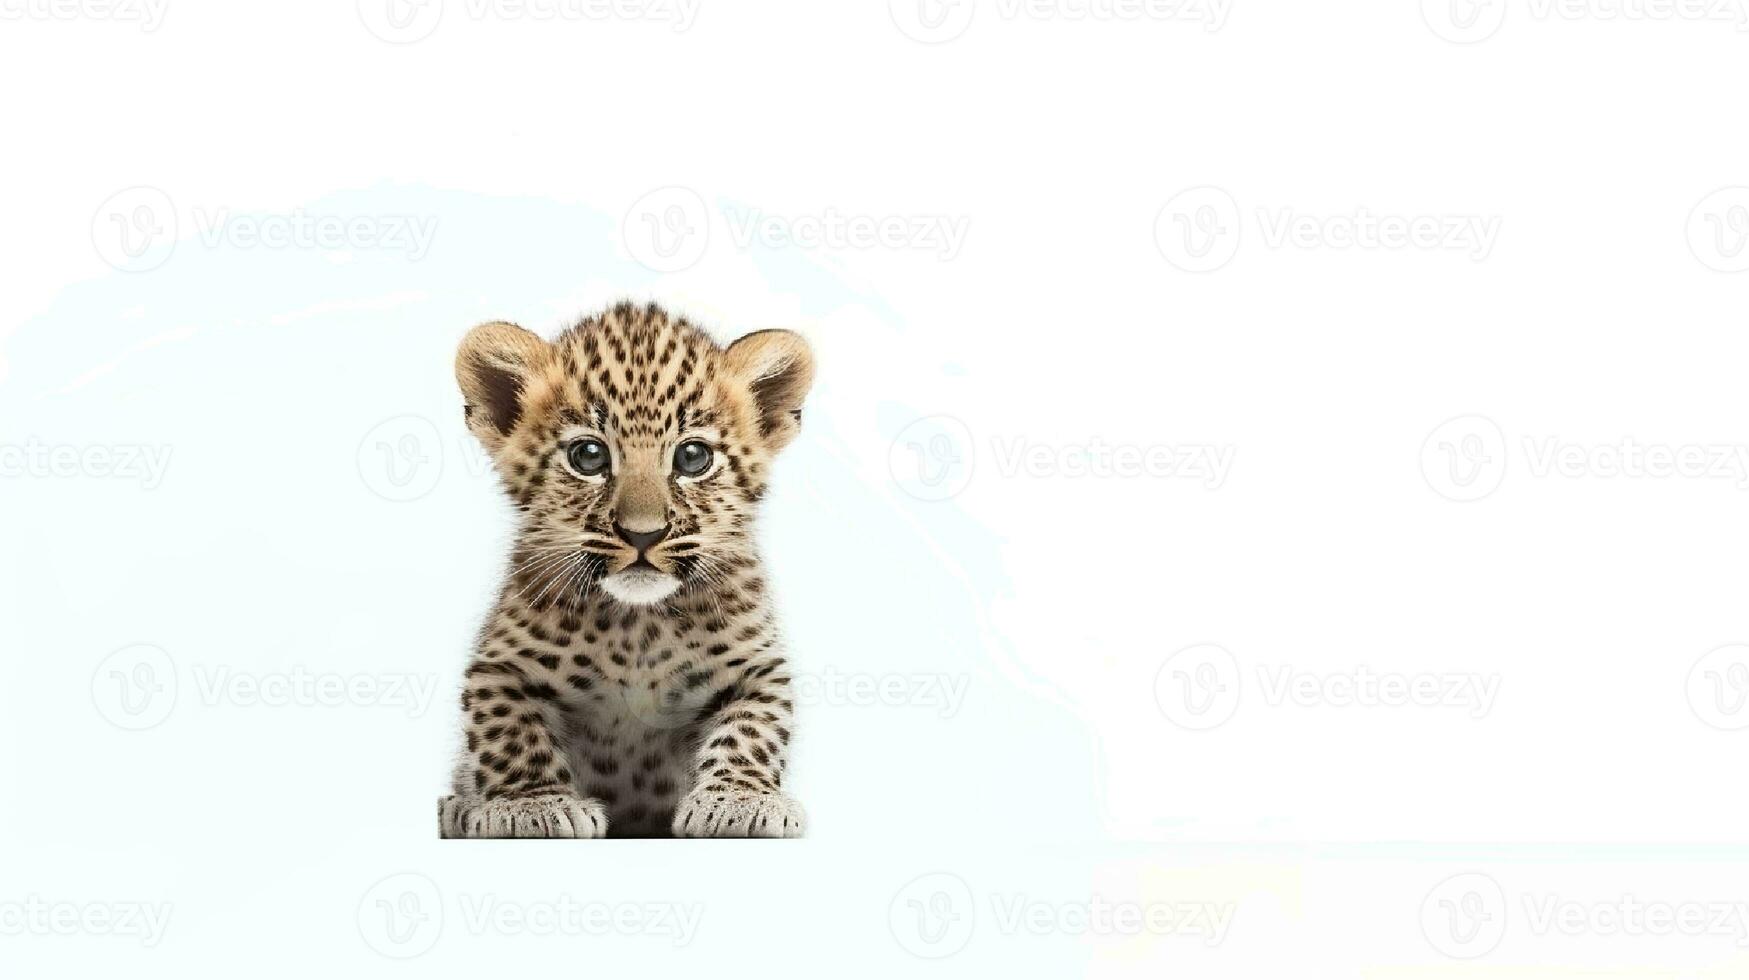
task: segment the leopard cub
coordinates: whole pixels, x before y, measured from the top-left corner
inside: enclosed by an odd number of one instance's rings
[[[803,831],[801,807],[781,791],[791,727],[790,678],[751,528],[776,453],[795,437],[814,368],[807,343],[790,331],[756,331],[723,348],[681,317],[623,304],[574,326],[550,343],[511,323],[487,323],[466,334],[455,361],[468,426],[489,454],[519,517],[504,584],[467,668],[462,699],[465,741],[451,794],[438,802],[440,834],[452,838],[651,836],[796,837]]]

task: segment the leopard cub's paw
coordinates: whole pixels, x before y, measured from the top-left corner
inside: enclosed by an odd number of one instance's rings
[[[797,838],[803,835],[804,815],[801,806],[794,799],[779,793],[763,793],[699,788],[688,794],[677,807],[672,827],[676,837],[728,837]]]
[[[487,800],[478,797],[450,796],[439,800],[440,837],[447,838],[555,838],[586,839],[604,837],[607,827],[606,811],[598,800],[559,794],[547,794],[527,797],[509,797]]]

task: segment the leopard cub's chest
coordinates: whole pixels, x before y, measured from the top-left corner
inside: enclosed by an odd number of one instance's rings
[[[728,682],[727,647],[702,625],[627,614],[616,617],[601,616],[590,620],[543,624],[514,618],[496,630],[484,651],[487,660],[512,660],[518,668],[550,690],[549,697],[565,710],[567,727],[586,739],[609,743],[621,739],[639,739],[688,728]]]
[[[693,781],[692,760],[697,748],[700,720],[727,681],[724,672],[703,666],[707,642],[690,632],[659,623],[599,632],[594,643],[577,643],[566,657],[559,699],[564,706],[563,739],[580,794],[600,800],[609,808],[611,833],[664,834],[674,807]]]

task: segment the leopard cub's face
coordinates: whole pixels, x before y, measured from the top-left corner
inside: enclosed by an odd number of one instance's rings
[[[493,456],[506,489],[523,515],[512,569],[522,592],[539,606],[549,601],[570,605],[597,588],[624,605],[658,604],[685,588],[709,585],[754,558],[751,525],[755,505],[765,488],[770,461],[799,429],[800,404],[811,382],[812,360],[805,342],[787,331],[760,331],[723,348],[683,320],[672,320],[658,309],[623,306],[586,320],[551,343],[508,323],[487,324],[470,331],[457,356],[457,369],[470,427]]]

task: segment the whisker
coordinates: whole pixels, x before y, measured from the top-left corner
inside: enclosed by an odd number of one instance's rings
[[[546,586],[531,600],[531,604],[538,606],[546,594],[571,566],[569,562],[559,565],[559,571],[549,578]],[[572,561],[582,561],[584,556],[580,553],[575,555]]]
[[[554,575],[567,566],[568,562],[576,557],[576,553],[572,552],[560,557],[555,561],[550,561],[536,573],[531,571],[528,575],[528,581],[518,593],[519,598],[525,597],[528,591],[538,585],[544,583],[550,585]]]
[[[569,579],[560,594],[570,596],[571,601],[565,608],[569,611],[581,610],[582,602],[594,583],[592,572],[594,567],[598,562],[595,556],[587,556],[578,566],[575,575],[578,587],[574,587]]]
[[[533,576],[539,571],[549,570],[554,566],[562,563],[573,555],[575,551],[569,551],[562,553],[542,556],[538,561],[529,563],[527,567],[518,570],[529,576]]]

